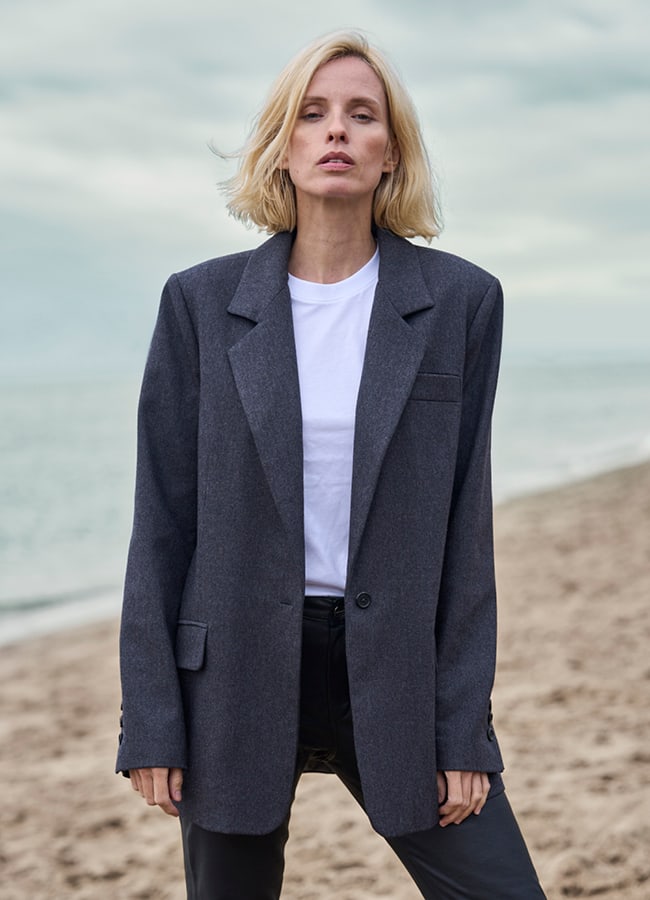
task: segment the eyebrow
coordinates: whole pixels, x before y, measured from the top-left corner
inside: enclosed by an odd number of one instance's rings
[[[352,97],[347,103],[349,105],[367,105],[380,110],[382,105],[376,100],[368,96]],[[328,103],[328,98],[317,96],[305,96],[303,99],[302,104],[315,103]]]

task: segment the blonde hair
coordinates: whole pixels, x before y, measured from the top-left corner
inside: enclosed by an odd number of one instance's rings
[[[421,236],[429,241],[441,231],[442,224],[434,189],[433,176],[414,105],[399,77],[383,55],[369,44],[363,33],[352,31],[327,35],[304,48],[278,76],[242,150],[233,156],[240,158],[237,174],[221,185],[228,199],[228,209],[233,216],[248,225],[253,224],[270,233],[295,230],[297,222],[295,191],[287,171],[281,165],[307,89],[316,71],[328,61],[351,56],[360,58],[371,67],[383,85],[387,101],[390,132],[399,149],[399,161],[394,170],[383,175],[374,195],[373,216],[375,224],[403,237]]]

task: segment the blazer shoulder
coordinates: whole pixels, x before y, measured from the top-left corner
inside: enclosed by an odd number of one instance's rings
[[[445,308],[451,311],[461,309],[468,328],[474,322],[479,311],[501,310],[503,306],[503,294],[500,282],[493,274],[472,262],[454,254],[434,248],[428,248],[417,246],[422,276],[430,293],[438,298]]]
[[[218,285],[225,287],[231,282],[236,286],[254,250],[246,250],[222,256],[212,258],[194,265],[188,268],[174,273],[171,278],[177,281],[184,293],[194,295],[206,290],[211,291]]]
[[[485,292],[497,279],[493,274],[476,264],[464,258],[449,252],[434,248],[416,245],[421,267],[424,275],[438,279],[443,278],[457,281],[467,288]]]

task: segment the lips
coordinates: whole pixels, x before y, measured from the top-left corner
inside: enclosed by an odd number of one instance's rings
[[[338,166],[341,167],[350,166],[354,164],[353,159],[343,152],[329,152],[322,157],[318,162],[318,166],[331,165],[334,167]]]

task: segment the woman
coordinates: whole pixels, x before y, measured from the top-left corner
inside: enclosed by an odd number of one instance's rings
[[[489,437],[500,344],[502,294],[498,280],[465,260],[410,244],[404,237],[432,237],[439,231],[428,164],[412,103],[383,57],[358,33],[328,36],[307,48],[280,75],[250,137],[229,190],[231,212],[275,235],[255,250],[207,262],[170,278],[164,291],[142,386],[134,528],[129,552],[121,637],[123,724],[117,765],[148,803],[180,817],[189,898],[277,898],[280,893],[290,805],[302,771],[336,772],[398,854],[425,897],[529,898],[544,897],[504,794],[490,704],[496,650]]]

